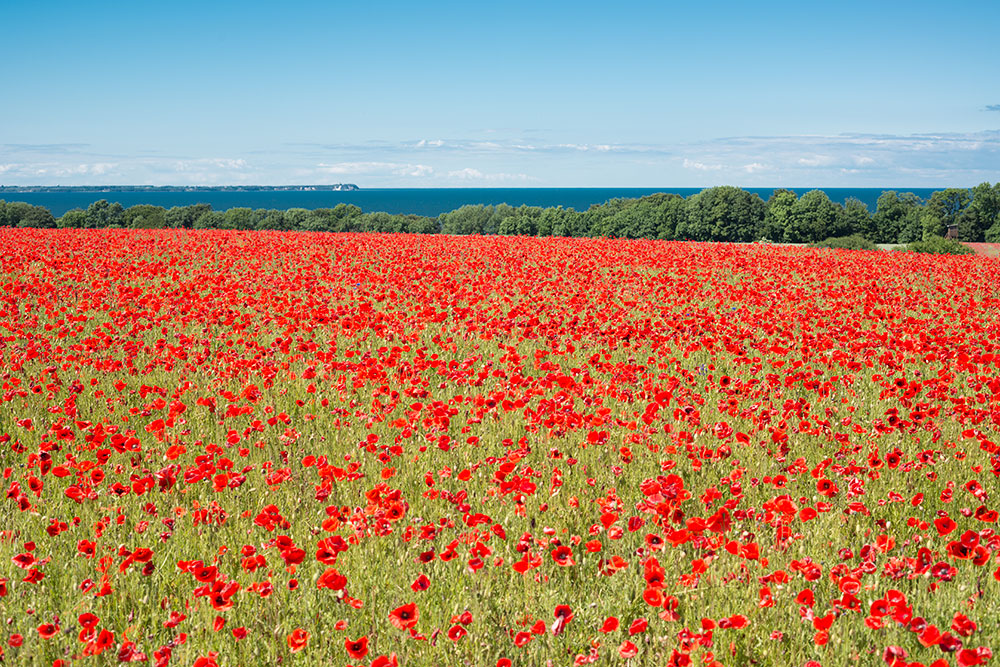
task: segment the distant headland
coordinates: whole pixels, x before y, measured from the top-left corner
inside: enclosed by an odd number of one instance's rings
[[[319,185],[267,185],[183,186],[118,185],[80,186],[9,186],[0,185],[0,193],[36,193],[81,192],[116,193],[125,192],[282,192],[286,191],[297,192],[322,191],[356,191],[361,189],[356,185],[349,183]]]

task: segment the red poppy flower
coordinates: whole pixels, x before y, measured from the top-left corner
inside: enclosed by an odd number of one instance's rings
[[[392,652],[389,656],[381,655],[375,658],[372,662],[370,667],[398,667],[398,661],[396,653]]]
[[[566,546],[560,546],[552,551],[552,557],[556,564],[562,567],[565,567],[575,565],[575,562],[572,556],[572,552],[570,548]]]
[[[624,659],[629,659],[635,657],[638,653],[638,648],[634,643],[626,639],[619,647],[618,654]]]
[[[407,630],[415,626],[419,617],[419,611],[415,603],[407,603],[395,609],[389,613],[389,620],[392,625],[400,630]]]
[[[288,635],[286,642],[292,653],[296,653],[304,649],[307,644],[310,634],[301,628],[297,628]]]
[[[369,642],[367,635],[355,640],[345,639],[345,649],[351,659],[362,659],[368,654],[369,650],[368,644]]]
[[[415,592],[424,591],[428,589],[430,585],[430,581],[428,577],[424,574],[420,574],[414,581],[411,585],[411,589]]]
[[[613,616],[607,618],[602,625],[599,631],[606,634],[614,631],[618,629],[620,623],[618,618]]]

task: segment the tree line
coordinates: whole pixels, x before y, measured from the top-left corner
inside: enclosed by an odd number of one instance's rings
[[[926,201],[909,192],[883,191],[873,214],[861,200],[850,198],[843,204],[831,201],[823,190],[813,190],[800,196],[788,189],[777,189],[766,202],[756,194],[733,186],[710,187],[686,198],[664,192],[635,199],[613,199],[583,211],[553,207],[494,205],[467,205],[436,217],[362,211],[358,206],[341,203],[332,208],[283,210],[238,208],[215,212],[208,203],[168,208],[142,204],[127,208],[101,199],[85,209],[73,209],[56,219],[47,208],[0,200],[0,226],[55,228],[155,228],[442,234],[596,237],[742,242],[763,240],[788,243],[811,243],[856,234],[876,243],[908,243],[944,236],[950,228],[959,240],[973,242],[1000,242],[1000,184],[984,183],[969,189],[953,188],[936,191]]]

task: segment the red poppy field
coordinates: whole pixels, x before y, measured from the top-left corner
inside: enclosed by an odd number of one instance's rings
[[[1000,262],[993,259],[761,246],[600,240],[272,233],[2,229],[0,233],[0,504],[0,653],[5,664],[18,665],[487,665],[949,665],[989,665],[1000,644],[1000,540],[997,499],[1000,451]]]

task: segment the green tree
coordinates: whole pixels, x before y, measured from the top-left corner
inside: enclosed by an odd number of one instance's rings
[[[793,205],[786,223],[784,234],[784,241],[790,243],[804,243],[813,242],[832,237],[837,236],[838,207],[829,198],[823,190],[811,190],[805,194]]]
[[[91,203],[86,210],[87,220],[86,228],[96,228],[125,227],[125,222],[124,209],[119,202],[109,203],[105,198]]]
[[[25,204],[26,208],[20,214],[20,218],[16,226],[23,228],[56,228],[56,221],[50,210],[41,206],[34,206]]]
[[[896,243],[909,243],[919,241],[923,238],[923,217],[927,211],[925,207],[915,207],[907,210],[905,215],[900,221],[900,227]]]
[[[913,241],[923,233],[917,217],[915,226],[911,225],[909,229],[904,234],[905,218],[910,212],[921,207],[921,200],[912,193],[899,193],[895,191],[886,191],[881,194],[877,201],[876,211],[871,220],[870,227],[862,232],[864,236],[877,243],[898,243],[901,236],[906,237],[914,234]]]
[[[767,207],[764,219],[755,234],[755,240],[783,241],[785,237],[785,230],[789,227],[793,209],[798,200],[797,194],[793,191],[786,189],[779,189],[774,191],[767,203]]]
[[[984,237],[984,241],[991,243],[1000,243],[1000,221],[997,222],[985,232]]]
[[[263,215],[258,216],[256,212],[249,208],[243,207],[235,207],[225,211],[221,228],[231,230],[248,230],[255,229],[258,222],[265,216]]]
[[[959,240],[975,242],[985,240],[987,230],[989,230],[1000,222],[1000,182],[992,186],[988,183],[983,183],[971,189],[969,203],[960,215],[957,222]]]
[[[751,241],[763,222],[767,207],[758,195],[732,186],[721,186],[704,190],[688,199],[686,207],[686,223],[682,231],[691,239],[701,241]],[[677,238],[683,238],[679,230]]]
[[[73,208],[62,215],[57,221],[58,228],[85,228],[87,220],[87,215],[85,211],[78,208]]]
[[[362,231],[373,233],[400,233],[405,231],[406,222],[402,215],[394,215],[384,212],[376,212],[361,215],[361,225]]]
[[[865,204],[857,198],[852,197],[847,199],[844,205],[839,212],[839,219],[837,225],[839,231],[838,234],[844,236],[860,234],[871,227],[871,214]]]
[[[285,211],[279,210],[269,210],[266,216],[258,222],[257,230],[268,230],[287,231],[289,228],[286,218]]]
[[[194,205],[178,207],[173,207],[165,212],[165,225],[169,228],[177,228],[192,229],[196,220],[203,214],[212,210],[211,204],[198,203]]]
[[[4,203],[0,208],[0,226],[7,227],[14,227],[18,226],[22,218],[26,216],[32,205],[23,202]]]
[[[938,218],[945,227],[956,224],[962,214],[971,202],[970,192],[964,189],[954,188],[950,188],[934,192],[927,203],[927,210]]]
[[[934,211],[928,210],[922,214],[920,218],[922,230],[921,240],[926,241],[933,239],[935,237],[943,237],[947,231],[947,227]]]
[[[337,232],[354,232],[361,231],[363,227],[363,215],[360,208],[352,204],[339,203],[332,209],[317,209],[313,214],[325,218],[325,227],[324,231]]]
[[[422,234],[435,234],[440,232],[437,220],[426,216],[410,214],[404,216],[407,233]]]
[[[193,223],[193,229],[221,229],[225,219],[225,214],[222,212],[209,210],[201,214]]]
[[[499,220],[494,228],[492,220],[494,211],[494,206],[476,205],[465,205],[453,211],[442,214],[439,218],[442,234],[465,235],[495,233],[499,226]]]
[[[140,229],[160,229],[166,227],[166,211],[163,207],[151,205],[142,204],[130,207],[124,211],[123,220],[126,227]]]

